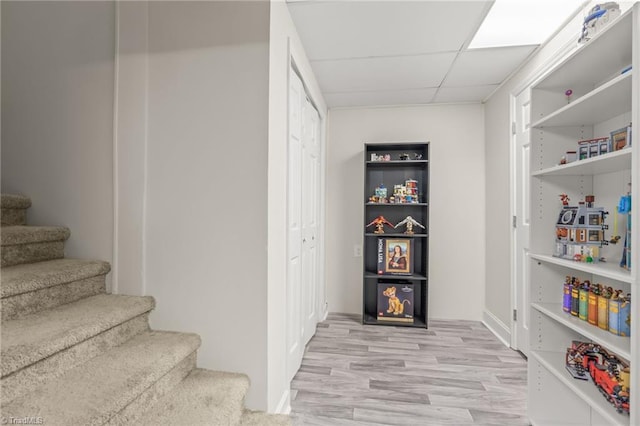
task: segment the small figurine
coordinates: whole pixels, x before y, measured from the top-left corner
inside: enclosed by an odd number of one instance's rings
[[[564,206],[568,206],[570,200],[567,194],[559,194],[561,202],[562,200],[562,205]]]
[[[425,227],[410,216],[407,216],[406,218],[394,226],[395,229],[399,226],[407,224],[406,225],[406,229],[404,233],[410,235],[414,235],[413,226],[418,226],[422,228],[422,229],[426,229]]]
[[[567,99],[567,103],[570,103],[571,99],[571,96],[573,93],[572,89],[569,89],[565,91],[565,95]]]
[[[421,160],[423,157],[423,155],[419,153],[414,153],[414,158],[412,159],[417,160]]]
[[[403,153],[404,154],[400,154],[400,160],[409,160],[409,154]]]
[[[374,231],[375,234],[383,234],[384,232],[384,226],[385,224],[391,227],[395,226],[387,220],[382,216],[379,216],[376,218],[369,224],[365,227],[371,227],[369,226],[375,225],[376,229]]]

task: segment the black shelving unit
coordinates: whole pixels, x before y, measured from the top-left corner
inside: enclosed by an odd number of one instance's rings
[[[366,143],[364,151],[365,174],[364,178],[363,271],[363,324],[400,326],[428,328],[428,261],[429,239],[428,235],[429,223],[429,142],[402,142],[400,143]],[[386,306],[378,307],[378,283],[393,284],[413,284],[413,309],[414,313],[412,322],[400,322],[378,319],[379,308],[386,310]],[[413,263],[412,274],[408,275],[400,274],[378,273],[378,238],[407,238],[411,240],[413,254],[412,259]],[[417,180],[418,198],[411,203],[385,203],[371,202],[370,198],[380,184],[384,184],[388,192],[388,198],[393,195],[394,185],[403,185],[408,180]],[[382,216],[395,225],[408,216],[412,217],[427,228],[414,227],[414,235],[404,234],[405,227],[395,229],[385,226],[385,233],[379,234],[374,232],[375,227],[365,227],[378,216]],[[386,161],[372,160],[372,154],[383,157],[389,154],[390,160]]]

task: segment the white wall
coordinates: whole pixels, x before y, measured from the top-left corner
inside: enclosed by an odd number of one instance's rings
[[[362,258],[354,257],[354,244],[362,244],[364,226],[363,222],[363,143],[368,142],[399,141],[430,141],[430,185],[429,318],[447,318],[480,320],[484,306],[485,248],[485,204],[484,117],[482,104],[468,105],[441,105],[387,108],[340,109],[330,110],[329,117],[327,159],[327,276],[329,311],[334,312],[362,313]]]
[[[203,338],[197,361],[201,367],[247,373],[252,381],[245,405],[251,408],[267,409],[267,188],[269,57],[269,2],[149,2],[148,117],[146,224],[146,291],[157,299],[157,307],[151,318],[153,328],[196,332]]]
[[[66,245],[66,256],[112,261],[113,243],[113,127],[115,2],[2,2],[2,192],[25,193],[34,201],[27,218],[31,224],[64,225],[71,229],[71,236]]]
[[[485,103],[485,107],[486,175],[487,209],[486,220],[486,232],[489,237],[486,242],[487,261],[486,270],[486,312],[508,330],[511,323],[511,279],[510,274],[511,250],[510,165],[510,98],[527,84],[547,70],[551,64],[571,50],[577,47],[577,40],[581,30],[582,21],[585,14],[581,12],[571,20],[551,39]],[[622,11],[628,9],[631,2],[620,2]],[[593,2],[582,10],[587,11],[597,2]]]
[[[116,2],[117,23],[116,64],[116,91],[114,155],[115,244],[116,249],[112,266],[114,292],[121,294],[138,295],[145,294],[144,253],[144,224],[146,188],[147,123],[148,84],[148,1],[123,2]]]
[[[269,98],[268,203],[268,411],[287,411],[290,402],[289,383],[286,379],[286,312],[283,304],[286,299],[286,257],[281,254],[286,253],[287,175],[288,107],[289,68],[291,56],[301,73],[310,94],[319,110],[321,117],[326,117],[326,106],[291,18],[285,2],[281,0],[271,1],[269,88]]]

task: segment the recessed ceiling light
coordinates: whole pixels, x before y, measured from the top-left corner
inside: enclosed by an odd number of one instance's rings
[[[468,48],[501,47],[505,46],[536,45],[541,44],[545,41],[580,7],[588,3],[583,0],[496,0],[488,14],[470,44]]]

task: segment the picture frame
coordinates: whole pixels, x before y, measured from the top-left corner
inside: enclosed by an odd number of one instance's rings
[[[388,274],[395,275],[412,275],[414,270],[413,257],[413,239],[409,238],[378,238],[378,275]]]
[[[610,138],[611,142],[611,151],[617,151],[631,146],[631,126],[627,126],[611,132]]]

